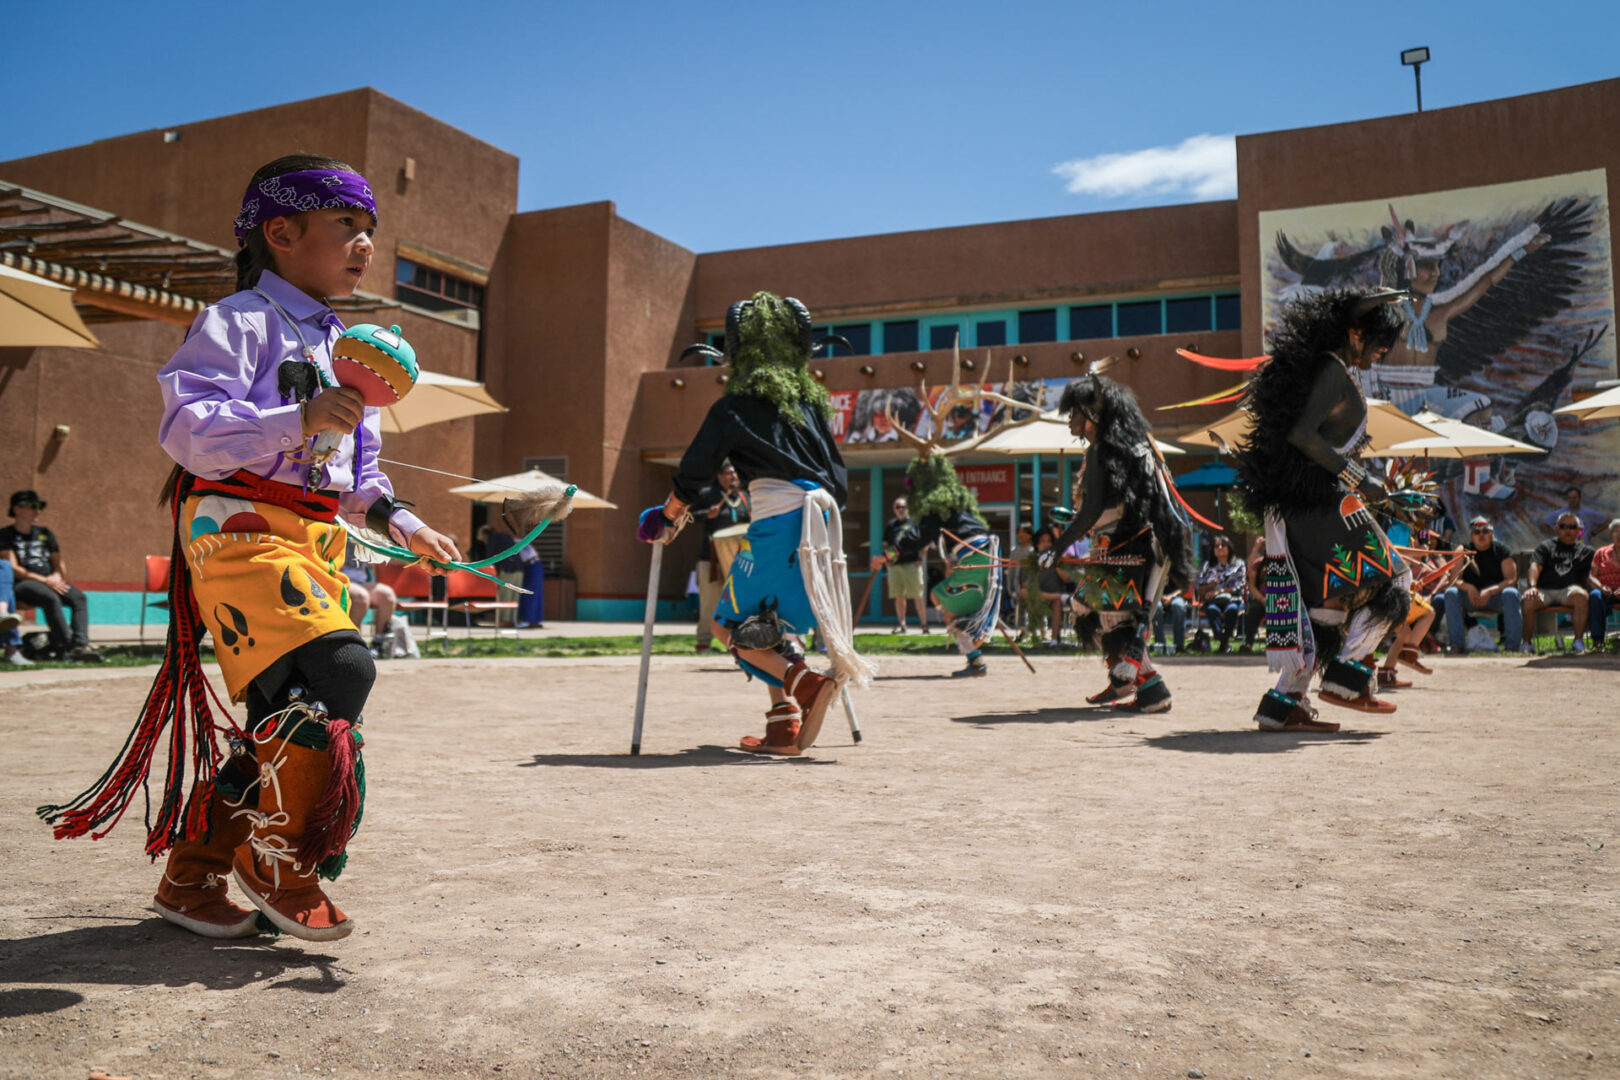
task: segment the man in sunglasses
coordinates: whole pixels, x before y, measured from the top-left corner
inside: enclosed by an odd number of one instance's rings
[[[1496,538],[1491,522],[1485,516],[1475,516],[1470,523],[1470,553],[1473,560],[1462,572],[1458,581],[1437,598],[1445,619],[1451,651],[1459,654],[1468,652],[1464,616],[1477,610],[1500,613],[1504,648],[1512,653],[1521,650],[1522,635],[1520,594],[1517,588],[1518,566],[1509,548]]]
[[[1556,520],[1556,537],[1542,542],[1534,551],[1528,573],[1529,587],[1522,599],[1523,622],[1534,631],[1536,615],[1545,607],[1570,607],[1573,624],[1572,651],[1584,654],[1586,647],[1583,637],[1588,625],[1592,566],[1596,550],[1581,540],[1582,524],[1574,510],[1565,509]]]
[[[43,610],[49,624],[52,647],[70,659],[97,662],[103,658],[89,643],[86,596],[66,580],[65,567],[57,539],[51,530],[36,523],[47,503],[34,490],[21,490],[12,494],[8,510],[15,524],[0,530],[0,555],[10,562],[15,577],[14,590],[17,601]],[[71,626],[64,614],[64,605],[71,613]]]

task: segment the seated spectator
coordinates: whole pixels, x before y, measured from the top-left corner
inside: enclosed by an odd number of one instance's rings
[[[1165,638],[1166,625],[1170,627],[1175,654],[1186,652],[1185,640],[1188,617],[1188,597],[1184,592],[1163,597],[1153,619],[1155,642],[1163,649],[1166,643]]]
[[[3,663],[20,666],[30,666],[33,662],[23,655],[21,648],[21,636],[19,630],[22,620],[16,612],[16,603],[13,590],[14,573],[10,559],[0,558],[0,648],[3,652]]]
[[[1247,565],[1234,557],[1230,538],[1222,534],[1213,538],[1212,558],[1204,563],[1195,580],[1196,597],[1216,636],[1218,653],[1225,653],[1244,611]]]
[[[1600,509],[1584,507],[1582,489],[1578,486],[1572,485],[1565,489],[1566,507],[1551,512],[1543,518],[1544,524],[1551,530],[1565,513],[1573,513],[1577,517],[1580,527],[1580,538],[1586,540],[1596,537],[1609,519],[1609,515]]]
[[[1596,550],[1591,569],[1590,612],[1590,630],[1594,646],[1602,646],[1606,637],[1606,625],[1609,615],[1620,607],[1620,516],[1608,523],[1608,534],[1610,543]]]
[[[358,560],[352,545],[343,571],[349,579],[350,601],[350,616],[357,629],[361,628],[368,611],[373,615],[372,653],[379,658],[390,658],[393,654],[391,646],[391,620],[397,607],[397,597],[392,587],[375,579],[375,571],[372,565]]]
[[[54,532],[36,523],[46,504],[34,490],[21,490],[11,496],[9,511],[16,524],[0,530],[0,551],[10,562],[14,577],[13,589],[17,601],[38,608],[45,613],[53,649],[73,660],[98,662],[103,659],[89,642],[86,598],[82,592],[67,581],[64,561]],[[71,612],[71,627],[64,613],[64,604]]]
[[[1490,611],[1500,613],[1504,648],[1511,652],[1520,651],[1522,634],[1520,594],[1517,588],[1518,572],[1517,564],[1507,546],[1496,538],[1490,520],[1481,514],[1470,521],[1470,546],[1464,549],[1472,555],[1472,563],[1464,568],[1458,581],[1435,598],[1436,608],[1444,615],[1451,652],[1461,654],[1467,652],[1465,615],[1477,611]]]
[[[1591,568],[1595,555],[1595,549],[1580,540],[1581,523],[1576,511],[1566,509],[1560,513],[1556,523],[1557,536],[1541,543],[1533,552],[1528,573],[1529,588],[1522,598],[1523,621],[1534,632],[1536,615],[1544,608],[1566,606],[1571,609],[1573,625],[1573,652],[1582,653],[1586,650],[1582,635],[1588,630]]]

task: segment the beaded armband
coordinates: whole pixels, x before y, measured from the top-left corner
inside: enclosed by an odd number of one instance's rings
[[[1338,474],[1338,479],[1350,492],[1358,491],[1366,481],[1368,476],[1367,470],[1357,462],[1347,459],[1343,467]]]

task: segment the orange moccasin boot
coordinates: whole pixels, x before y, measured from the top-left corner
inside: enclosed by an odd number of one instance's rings
[[[801,712],[798,705],[790,701],[776,704],[766,714],[766,733],[763,739],[753,736],[744,736],[740,741],[740,748],[753,753],[772,754],[795,756],[802,752],[797,742],[801,729]]]
[[[802,717],[795,745],[802,751],[811,747],[819,734],[826,713],[838,689],[834,679],[814,673],[802,661],[790,667],[783,680],[784,687],[801,711]]]
[[[353,921],[325,895],[317,880],[317,859],[299,860],[313,813],[326,791],[331,770],[328,750],[302,746],[280,733],[258,748],[262,764],[258,810],[238,812],[250,818],[253,828],[246,844],[237,850],[232,867],[236,882],[265,916],[282,931],[304,940],[327,941],[345,937],[353,931]],[[338,737],[349,738],[347,724]]]
[[[229,899],[227,892],[234,851],[247,840],[251,826],[243,817],[233,816],[234,808],[227,803],[225,792],[216,789],[210,802],[208,832],[205,837],[177,844],[171,851],[154,899],[154,910],[167,921],[202,936],[217,939],[235,939],[258,934],[258,912],[240,907]]]

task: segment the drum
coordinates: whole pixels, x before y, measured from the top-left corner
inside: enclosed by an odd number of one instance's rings
[[[732,563],[745,544],[749,525],[744,523],[717,530],[711,537],[713,548],[713,559],[717,564],[718,578],[723,581],[729,574]]]

